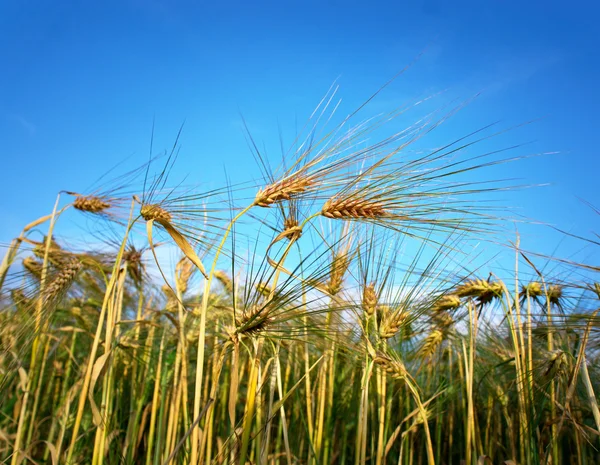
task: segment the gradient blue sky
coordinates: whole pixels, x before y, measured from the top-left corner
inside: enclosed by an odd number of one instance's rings
[[[600,11],[597,2],[437,1],[395,2],[205,2],[124,0],[117,2],[2,2],[0,9],[0,133],[3,175],[0,185],[0,241],[5,242],[18,233],[24,224],[51,210],[56,193],[62,189],[83,191],[108,169],[129,155],[140,164],[147,158],[153,119],[155,119],[155,148],[169,148],[183,120],[182,161],[175,173],[182,176],[187,168],[191,179],[221,180],[225,168],[232,179],[243,180],[260,175],[245,141],[240,114],[246,119],[255,138],[273,148],[270,153],[277,162],[278,126],[290,144],[295,120],[304,121],[330,85],[338,76],[345,109],[352,109],[425,49],[424,55],[365,111],[365,116],[447,88],[447,96],[467,98],[484,91],[440,137],[446,139],[499,119],[507,126],[536,118],[544,118],[504,139],[505,144],[532,141],[527,152],[557,151],[561,153],[499,170],[500,176],[518,176],[526,183],[552,183],[550,187],[530,190],[506,198],[524,214],[586,236],[600,229],[600,220],[578,198],[600,206],[598,143],[600,95],[597,23]],[[534,230],[525,245],[553,248],[560,238]]]

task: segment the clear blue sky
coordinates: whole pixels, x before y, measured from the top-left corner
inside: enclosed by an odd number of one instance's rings
[[[426,48],[422,58],[365,112],[365,116],[416,97],[447,89],[449,95],[467,98],[484,89],[484,95],[468,107],[442,137],[448,138],[499,119],[507,126],[543,116],[541,120],[504,139],[505,143],[533,141],[528,151],[559,151],[563,153],[526,162],[499,173],[502,177],[518,175],[526,183],[550,182],[552,186],[507,197],[525,214],[584,235],[600,231],[600,220],[576,198],[581,197],[600,207],[598,142],[600,97],[600,67],[597,25],[600,9],[596,2],[445,1],[387,2],[203,2],[122,0],[118,2],[1,2],[0,11],[0,133],[3,174],[0,188],[1,242],[17,234],[25,223],[50,211],[57,191],[64,189],[82,191],[119,160],[131,155],[141,164],[147,157],[153,118],[156,119],[155,148],[169,148],[183,120],[182,163],[177,169],[178,175],[189,169],[191,179],[223,179],[224,168],[235,181],[259,176],[244,138],[240,114],[246,119],[255,138],[269,146],[276,164],[278,153],[278,125],[283,128],[289,144],[294,120],[304,121],[330,85],[338,76],[345,108],[350,110]],[[547,247],[556,245],[557,237],[547,236]],[[527,245],[533,248],[540,239],[534,234]]]

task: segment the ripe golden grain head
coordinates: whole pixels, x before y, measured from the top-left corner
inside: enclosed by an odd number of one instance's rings
[[[257,292],[258,292],[265,297],[267,297],[271,294],[272,290],[272,287],[266,283],[262,282],[256,284],[256,288]]]
[[[338,197],[334,197],[326,202],[323,206],[321,212],[323,216],[333,219],[371,219],[382,218],[388,216],[385,207],[380,203],[372,200]]]
[[[600,299],[600,283],[597,282],[593,284],[593,290],[596,294],[599,299]]]
[[[137,284],[141,284],[145,267],[142,258],[142,253],[133,246],[129,246],[124,250],[123,255],[123,260],[127,265],[127,269],[129,274],[133,280]]]
[[[370,283],[364,287],[363,291],[362,300],[362,308],[366,315],[370,317],[375,313],[377,307],[378,299],[377,294],[374,283]]]
[[[240,313],[236,314],[236,324],[237,328],[236,333],[239,335],[243,334],[250,335],[255,335],[262,331],[264,331],[269,324],[273,322],[273,318],[270,317],[271,310],[269,307],[259,306],[252,306],[251,308],[247,309]]]
[[[302,229],[299,224],[297,219],[292,216],[289,216],[285,218],[283,226],[285,227],[282,233],[288,240],[293,241],[297,240],[301,237],[302,233]]]
[[[373,358],[373,362],[379,366],[384,371],[393,378],[398,379],[402,379],[408,376],[408,373],[403,363],[397,360],[394,360],[384,354],[378,354]]]
[[[475,297],[479,302],[483,304],[491,302],[495,298],[501,296],[503,289],[503,287],[501,283],[497,281],[493,281],[489,282],[482,279],[474,279],[467,282],[457,288],[454,294],[459,297]]]
[[[254,204],[263,207],[268,207],[274,204],[285,200],[289,200],[306,192],[309,187],[313,184],[307,176],[296,175],[273,183],[258,191],[256,195]]]
[[[95,196],[92,195],[88,196],[77,196],[73,203],[73,207],[78,210],[82,211],[96,214],[101,213],[110,208],[111,204],[105,199]]]
[[[165,307],[167,311],[174,311],[177,307],[178,300],[176,295],[172,288],[168,285],[164,284],[161,288],[167,300],[166,303]]]
[[[419,351],[419,355],[424,358],[428,358],[434,354],[437,349],[443,341],[444,337],[444,332],[439,328],[434,328],[429,334],[426,338],[424,342]]]
[[[156,221],[171,222],[172,218],[171,214],[167,211],[157,204],[146,204],[141,206],[140,212],[141,216],[147,221],[154,220]]]
[[[434,315],[434,320],[439,328],[444,329],[446,329],[450,327],[454,324],[454,320],[450,314],[450,313],[446,311],[441,311],[443,312],[439,312]]]
[[[221,270],[216,270],[214,273],[214,277],[218,280],[227,292],[232,292],[233,290],[233,282],[232,280],[226,272]]]
[[[177,284],[178,288],[181,295],[185,294],[188,288],[188,284],[196,268],[192,262],[185,256],[181,258],[176,266],[177,276],[176,274]]]
[[[561,285],[555,284],[547,286],[547,294],[549,302],[555,305],[560,305],[563,294],[563,290]]]
[[[327,287],[328,292],[332,295],[337,295],[341,291],[343,283],[344,276],[349,266],[349,262],[348,255],[340,252],[335,254],[331,266],[331,270]]]
[[[29,306],[30,300],[26,295],[22,288],[11,289],[10,293],[11,299],[14,305],[19,309],[25,308]]]
[[[33,257],[30,256],[23,259],[22,264],[25,270],[32,275],[35,279],[40,279],[41,277],[43,266],[42,262],[38,261]]]
[[[408,314],[402,310],[397,311],[389,311],[383,315],[381,323],[379,327],[379,334],[382,339],[388,339],[394,336],[399,332],[403,325],[407,321]]]
[[[48,254],[48,261],[53,265],[60,268],[62,266],[69,260],[72,255],[68,252],[64,250],[51,238],[50,243]],[[32,251],[33,253],[38,259],[43,260],[46,254],[46,237],[44,240],[36,244]]]
[[[449,310],[453,310],[461,306],[461,301],[459,295],[449,294],[448,295],[444,295],[437,300],[434,305],[432,309],[435,313]]]
[[[538,297],[542,296],[544,292],[541,283],[536,281],[534,281],[522,286],[521,294],[524,296],[528,295],[532,297]]]
[[[64,263],[59,272],[54,278],[46,287],[43,292],[43,297],[45,301],[55,301],[67,291],[75,279],[77,275],[82,268],[82,264],[76,257],[71,257]]]

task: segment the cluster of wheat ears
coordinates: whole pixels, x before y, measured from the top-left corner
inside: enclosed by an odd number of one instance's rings
[[[51,213],[26,226],[7,248],[0,269],[0,457],[5,463],[102,464],[460,464],[600,464],[600,415],[594,390],[599,379],[600,320],[594,311],[600,290],[592,278],[596,268],[561,260],[561,277],[550,278],[540,271],[549,258],[523,252],[517,241],[507,248],[515,269],[481,276],[470,243],[496,243],[505,221],[487,199],[510,186],[484,178],[483,170],[509,160],[502,150],[473,153],[481,144],[507,132],[490,126],[473,131],[437,148],[417,151],[411,148],[461,107],[433,112],[403,130],[383,133],[414,104],[355,124],[356,112],[335,125],[336,88],[330,89],[284,157],[283,168],[273,171],[252,138],[248,142],[264,174],[259,180],[209,190],[167,185],[178,146],[97,191],[85,193],[61,192]],[[59,236],[61,218],[87,215],[86,229],[68,240]],[[161,251],[167,248],[180,254],[176,266],[168,266]]]

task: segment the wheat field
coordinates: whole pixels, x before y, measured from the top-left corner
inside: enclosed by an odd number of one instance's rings
[[[359,120],[369,107],[331,124],[335,108],[334,92],[329,92],[274,169],[248,133],[257,168],[253,179],[212,189],[175,183],[170,177],[179,144],[91,192],[62,191],[46,215],[32,222],[5,248],[0,273],[0,460],[12,464],[357,464],[600,464],[599,360],[600,322],[597,312],[600,287],[594,280],[598,267],[525,251],[507,225],[515,221],[495,199],[517,185],[493,178],[495,167],[529,155],[512,152],[510,128],[486,126],[466,132],[429,151],[410,150],[465,105],[433,113],[411,125],[398,125],[407,108]],[[509,257],[513,269],[482,273],[473,244],[498,247]],[[77,235],[60,236],[64,215],[80,216],[85,223]],[[556,264],[552,273],[544,273],[546,263]]]

